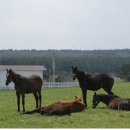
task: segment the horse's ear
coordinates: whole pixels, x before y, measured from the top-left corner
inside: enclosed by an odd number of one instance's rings
[[[72,67],[72,71],[74,69],[73,65]]]
[[[8,72],[9,71],[6,67],[6,71]]]
[[[95,91],[94,96],[96,96],[96,92]]]
[[[11,68],[10,69],[10,70],[8,71],[13,72]]]
[[[84,97],[80,96],[81,101],[84,99],[82,98]]]
[[[77,66],[75,68],[77,71]]]
[[[77,99],[77,96],[75,96],[75,99]]]

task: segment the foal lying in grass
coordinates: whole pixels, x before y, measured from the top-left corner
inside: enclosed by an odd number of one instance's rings
[[[36,109],[32,111],[25,112],[24,114],[29,114],[36,113],[36,112],[41,114],[42,115],[46,115],[50,116],[53,115],[69,115],[74,112],[79,112],[84,110],[85,106],[85,104],[83,102],[81,97],[79,97],[75,96],[75,100],[70,102],[71,101],[58,101],[46,107],[41,107]]]
[[[97,107],[95,106],[97,106],[99,102],[103,102],[105,105],[106,103],[106,105],[109,109],[122,110],[129,110],[130,112],[130,99],[128,98],[121,98],[115,95],[111,95],[101,94],[97,94],[95,93],[93,97],[93,103],[92,107],[95,108]]]

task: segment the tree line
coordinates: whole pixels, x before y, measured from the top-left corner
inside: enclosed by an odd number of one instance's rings
[[[67,78],[67,76],[71,76],[71,68],[72,66],[76,66],[80,69],[86,72],[91,73],[106,73],[104,72],[111,73],[117,75],[121,70],[122,66],[125,64],[129,65],[130,63],[130,49],[112,50],[91,50],[93,51],[87,50],[84,51],[80,50],[33,50],[15,50],[9,49],[11,50],[0,50],[0,64],[3,65],[42,65],[46,66],[48,70],[52,73],[52,57],[54,52],[55,54],[55,58],[56,74]]]

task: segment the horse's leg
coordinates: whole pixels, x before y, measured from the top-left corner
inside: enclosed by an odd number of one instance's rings
[[[104,83],[103,86],[102,86],[105,91],[110,95],[114,95],[115,94],[111,91],[114,83],[114,79],[109,82]]]
[[[87,90],[82,88],[83,101],[86,107],[87,107],[87,103],[86,98],[87,94]]]
[[[111,91],[109,91],[108,93],[109,95],[113,95],[115,94]]]
[[[39,103],[39,107],[41,107],[41,103],[42,99],[41,90],[39,90],[38,93]]]
[[[111,90],[110,88],[105,86],[105,87],[102,88],[110,95],[114,95],[114,94]]]
[[[34,94],[33,92],[36,102],[36,108],[38,108],[38,96],[36,91]]]
[[[21,93],[17,92],[16,91],[17,101],[18,112],[20,112],[20,94]]]
[[[23,108],[23,112],[25,112],[25,95],[26,94],[22,93],[22,102]]]

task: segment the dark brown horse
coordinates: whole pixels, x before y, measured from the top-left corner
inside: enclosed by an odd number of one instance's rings
[[[111,95],[101,94],[97,94],[95,93],[93,97],[93,106],[92,104],[93,108],[97,108],[95,107],[99,104],[97,103],[103,102],[105,105],[106,103],[106,105],[109,109],[122,110],[129,110],[130,112],[130,98],[121,98],[115,95]]]
[[[75,96],[75,100],[73,101],[58,101],[46,107],[44,107],[38,108],[32,111],[25,112],[24,114],[29,114],[36,113],[36,112],[41,114],[42,115],[47,115],[51,116],[52,115],[70,115],[71,113],[83,111],[85,107],[85,104],[83,102],[81,97],[79,97]]]
[[[74,79],[75,81],[76,77],[79,82],[80,87],[82,91],[83,99],[83,101],[85,104],[87,108],[86,95],[87,97],[87,90],[97,91],[98,90],[102,88],[108,93],[108,94],[113,95],[113,92],[111,90],[114,83],[114,81],[113,77],[109,76],[111,75],[105,74],[95,74],[97,75],[86,74],[82,71],[78,70],[77,67],[72,67],[73,81]]]
[[[102,102],[108,107],[110,102],[114,99],[116,98],[120,98],[116,95],[112,95],[100,94],[96,94],[96,91],[93,96],[93,100],[92,105],[93,108],[97,108],[95,107],[101,102]]]
[[[23,108],[23,112],[25,112],[25,94],[33,93],[34,96],[36,101],[36,108],[41,107],[41,98],[42,100],[41,92],[42,84],[42,80],[38,75],[34,75],[27,77],[22,76],[18,74],[16,74],[11,68],[10,70],[6,69],[7,70],[6,79],[7,77],[6,81],[6,85],[9,85],[10,82],[13,82],[15,86],[13,87],[15,87],[17,99],[18,111],[20,111],[20,95],[22,95],[22,102]]]

